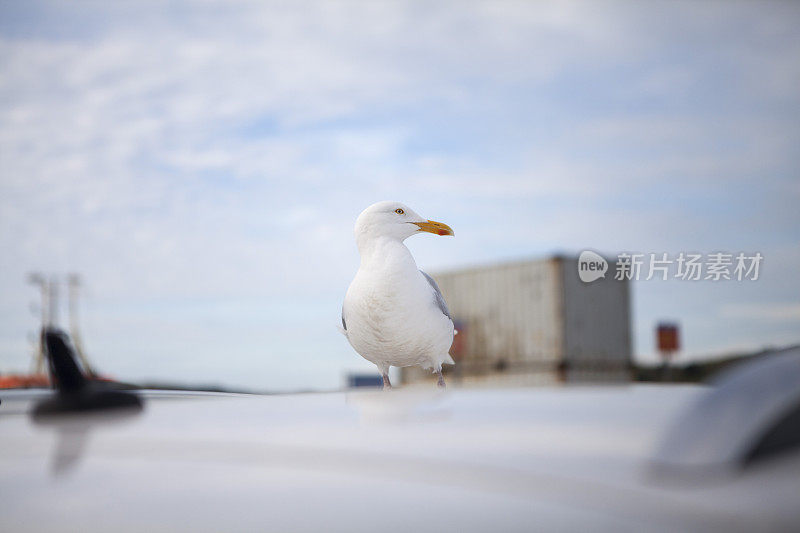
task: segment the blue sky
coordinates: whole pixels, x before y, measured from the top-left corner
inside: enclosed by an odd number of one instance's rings
[[[81,317],[87,350],[99,368],[122,379],[160,378],[274,389],[339,386],[346,370],[370,370],[336,331],[340,302],[358,263],[351,227],[359,211],[376,200],[397,199],[457,230],[455,240],[417,237],[408,241],[421,267],[429,271],[592,248],[603,252],[760,251],[765,257],[760,281],[747,283],[634,282],[634,348],[640,361],[654,361],[651,332],[657,319],[676,319],[684,325],[684,358],[800,341],[800,216],[796,208],[800,195],[800,6],[787,2],[590,2],[586,3],[470,2],[445,3],[207,2],[56,3],[0,2],[0,200],[0,370],[27,369],[36,320],[29,309],[37,294],[24,281],[26,271],[81,272],[87,285]]]

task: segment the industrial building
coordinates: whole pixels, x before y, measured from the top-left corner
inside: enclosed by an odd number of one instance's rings
[[[451,350],[457,365],[444,368],[455,381],[515,385],[543,385],[564,382],[599,381],[620,381],[629,379],[631,355],[630,301],[628,280],[614,280],[615,262],[609,261],[606,276],[587,283],[578,278],[578,258],[557,256],[546,259],[520,261],[433,274],[445,298],[458,331]],[[430,379],[430,372],[417,368],[404,368],[401,372],[402,382],[407,383]]]

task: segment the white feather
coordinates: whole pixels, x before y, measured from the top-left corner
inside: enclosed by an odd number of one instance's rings
[[[437,306],[435,290],[419,270],[413,257],[402,241],[419,230],[412,222],[424,222],[424,219],[402,204],[382,202],[370,207],[359,216],[355,232],[361,258],[360,267],[348,289],[343,306],[343,315],[346,321],[346,335],[351,345],[361,356],[375,364],[382,373],[387,373],[389,366],[401,367],[417,365],[439,371],[442,364],[455,364],[448,352],[452,343],[454,332],[453,321]],[[392,216],[397,208],[403,210],[405,216]]]

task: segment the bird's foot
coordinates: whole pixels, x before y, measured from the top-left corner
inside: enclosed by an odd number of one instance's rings
[[[388,374],[384,374],[382,375],[383,381],[383,390],[388,390],[392,389],[392,387]]]
[[[437,382],[438,387],[442,389],[446,388],[445,380],[444,380],[442,371],[440,369],[438,372],[437,370],[438,380],[438,384]]]

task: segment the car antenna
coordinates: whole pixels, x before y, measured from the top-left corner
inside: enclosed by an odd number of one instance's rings
[[[37,403],[33,411],[34,416],[41,416],[98,411],[123,408],[140,410],[143,406],[142,398],[134,392],[110,389],[106,384],[100,384],[86,376],[77,362],[75,351],[70,344],[68,335],[59,329],[52,327],[45,327],[42,331],[42,342],[47,360],[51,380],[56,390],[55,394]]]

